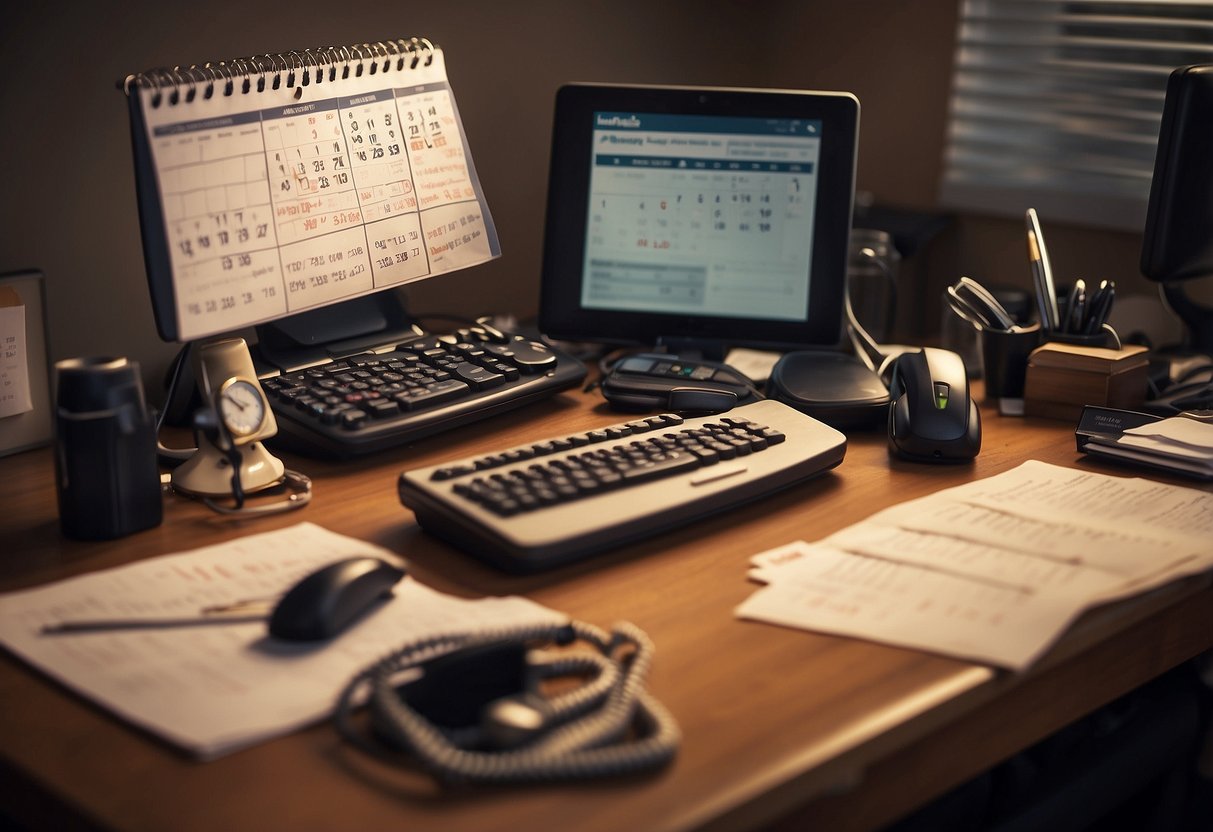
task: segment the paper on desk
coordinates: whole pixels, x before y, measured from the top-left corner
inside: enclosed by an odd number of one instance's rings
[[[1213,495],[1192,489],[1180,488],[1144,479],[1117,477],[1030,461],[1007,473],[949,489],[886,509],[864,523],[891,526],[941,537],[953,537],[1012,551],[1092,567],[1118,574],[1127,580],[1141,580],[1171,570],[1198,571],[1213,564],[1207,541],[1213,537]]]
[[[202,757],[209,759],[322,719],[330,713],[341,690],[357,671],[409,640],[429,634],[474,631],[481,628],[567,620],[564,616],[521,597],[461,599],[439,593],[407,577],[397,586],[394,597],[332,641],[319,644],[294,644],[268,639],[262,622],[141,630],[42,635],[42,625],[70,618],[189,615],[208,605],[278,595],[304,575],[325,564],[355,555],[400,560],[384,549],[303,522],[292,527],[69,579],[52,585],[0,596],[0,643],[58,680],[125,718]]]
[[[776,551],[784,558],[779,566],[759,573],[771,583],[736,608],[739,617],[836,634],[852,636],[1020,669],[1034,661],[1078,612],[1062,593],[1048,592],[1036,594],[1005,585],[963,578],[940,571],[846,552],[823,545],[798,542]]]
[[[1127,457],[1208,478],[1213,475],[1213,424],[1182,417],[1173,417],[1128,430],[1113,439],[1101,439],[1096,448],[1094,441],[1089,448],[1101,453]]]
[[[728,365],[742,373],[751,380],[760,383],[766,381],[770,376],[771,371],[781,355],[781,353],[743,348],[733,348],[728,353],[725,360]]]
[[[1144,591],[1176,578],[1213,568],[1213,554],[1206,543],[1213,535],[1213,494],[1139,479],[1119,478],[1031,461],[1009,472],[895,506],[812,545],[801,542],[754,556],[749,577],[768,584],[736,610],[741,617],[876,640],[1021,669],[1037,659],[1082,611],[1097,603]]]
[[[1199,448],[1182,443],[1163,440],[1150,436],[1141,436],[1123,435],[1114,441],[1115,446],[1147,451],[1153,456],[1168,459],[1178,459],[1213,471],[1213,448]]]
[[[1181,445],[1203,453],[1205,458],[1213,458],[1213,423],[1206,422],[1184,417],[1171,417],[1134,428],[1126,429],[1123,434],[1144,438],[1152,438],[1165,445]]]

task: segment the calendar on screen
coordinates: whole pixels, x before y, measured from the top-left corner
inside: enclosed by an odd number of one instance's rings
[[[557,90],[541,289],[540,328],[548,337],[604,343],[658,345],[663,349],[722,356],[727,348],[743,346],[782,351],[807,347],[834,347],[840,340],[846,286],[860,103],[848,92],[576,83]]]
[[[187,69],[153,70],[128,79],[144,250],[157,325],[165,340],[188,341],[279,318],[485,262],[501,252],[447,78],[442,51],[424,39],[412,39],[238,60]]]
[[[716,315],[740,315],[763,319],[802,319],[808,293],[822,124],[819,119],[767,118],[658,113],[596,112],[590,154],[589,203],[582,302],[587,308]]]

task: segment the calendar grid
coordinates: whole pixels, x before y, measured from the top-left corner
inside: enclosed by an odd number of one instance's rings
[[[433,48],[430,62],[392,74],[374,69],[339,78],[318,74],[313,84],[296,77],[296,86],[204,98],[165,105],[161,85],[137,86],[132,106],[147,135],[146,167],[154,172],[156,205],[141,197],[140,211],[156,215],[144,228],[163,227],[165,256],[148,264],[154,291],[158,280],[171,286],[173,319],[160,327],[183,341],[230,330],[481,263],[500,254],[495,229],[475,174],[439,49]]]

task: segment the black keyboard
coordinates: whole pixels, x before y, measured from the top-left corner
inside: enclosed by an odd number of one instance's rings
[[[547,397],[579,384],[587,374],[582,362],[540,340],[472,326],[441,336],[428,335],[347,355],[330,357],[314,366],[261,379],[277,420],[279,433],[289,447],[324,455],[345,457],[369,453],[422,438]]]
[[[830,469],[842,461],[847,443],[844,434],[779,402],[763,400],[714,416],[687,418],[669,414],[646,417],[581,434],[548,439],[494,453],[404,472],[398,480],[399,496],[424,529],[508,571],[529,572],[568,562],[761,497]]]

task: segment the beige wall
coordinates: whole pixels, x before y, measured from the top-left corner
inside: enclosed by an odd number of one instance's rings
[[[524,317],[536,311],[552,98],[558,85],[569,80],[763,86],[851,90],[863,102],[858,186],[888,204],[935,211],[955,26],[955,0],[871,0],[856,3],[611,0],[514,2],[466,0],[455,3],[335,3],[330,0],[295,0],[289,4],[216,1],[203,5],[128,0],[123,3],[17,4],[0,32],[0,121],[5,136],[0,164],[0,271],[37,267],[47,275],[52,357],[109,353],[137,358],[157,380],[175,349],[157,338],[145,287],[125,104],[114,83],[128,73],[159,65],[188,64],[245,55],[421,34],[442,44],[478,169],[501,237],[504,255],[498,262],[420,284],[409,293],[416,310],[465,314],[508,311]],[[1027,285],[1021,230],[1015,223],[965,219],[932,255],[923,287],[903,286],[903,292],[934,292],[960,268],[979,277]],[[1096,252],[1108,277],[1133,279],[1139,240],[1134,236],[1050,229],[1050,243],[1059,273],[1079,275]]]

